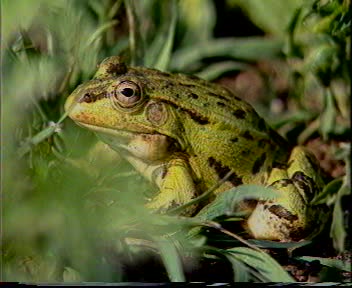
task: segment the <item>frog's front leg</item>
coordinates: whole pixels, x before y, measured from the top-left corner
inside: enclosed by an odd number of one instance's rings
[[[176,207],[186,203],[196,197],[196,188],[191,174],[191,170],[186,160],[181,157],[173,157],[157,163],[147,163],[133,156],[127,156],[126,159],[143,175],[152,182],[156,184],[159,189],[159,193],[146,204],[147,207],[160,212],[164,212],[173,207]],[[192,206],[181,213],[185,215],[192,215],[196,207]]]
[[[302,147],[298,146],[292,150],[286,169],[280,168],[273,168],[268,181],[270,187],[277,189],[282,196],[273,201],[259,201],[256,207],[247,222],[248,229],[255,238],[260,239],[278,240],[285,241],[297,240],[308,237],[319,231],[323,225],[324,219],[323,211],[318,207],[313,207],[309,204],[315,195],[320,192],[323,184],[319,174],[319,167],[314,156]]]

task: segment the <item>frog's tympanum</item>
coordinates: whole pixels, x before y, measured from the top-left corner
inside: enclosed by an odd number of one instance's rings
[[[242,184],[255,184],[274,187],[281,195],[274,200],[246,201],[250,204],[251,213],[246,223],[247,230],[254,238],[287,241],[305,238],[311,233],[321,215],[321,211],[309,205],[313,197],[321,191],[322,181],[318,172],[319,167],[315,158],[302,147],[291,147],[285,140],[269,127],[250,105],[224,88],[196,77],[179,74],[170,74],[151,69],[139,67],[128,67],[117,57],[110,57],[103,61],[93,79],[81,85],[68,97],[65,108],[70,118],[81,126],[95,132],[99,138],[132,164],[141,174],[157,185],[159,192],[146,205],[154,210],[163,211],[187,203],[220,181],[228,172],[232,171],[231,176],[214,192],[216,194]],[[191,216],[199,211],[199,207],[192,206],[186,212]]]

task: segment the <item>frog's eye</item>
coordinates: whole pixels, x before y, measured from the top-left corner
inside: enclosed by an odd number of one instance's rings
[[[115,90],[113,94],[113,97],[118,101],[119,105],[125,108],[129,108],[134,106],[140,102],[141,98],[141,92],[139,87],[136,83],[129,81],[121,81],[123,82],[119,83]]]

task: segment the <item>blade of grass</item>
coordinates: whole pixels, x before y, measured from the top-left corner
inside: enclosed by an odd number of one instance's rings
[[[19,147],[18,152],[19,157],[22,157],[32,149],[32,147],[38,144],[51,136],[59,131],[60,131],[61,124],[63,121],[67,116],[68,112],[67,112],[62,115],[57,123],[53,122],[50,122],[48,127],[44,129],[31,138],[26,141]]]
[[[228,253],[232,253],[241,261],[242,261],[251,267],[255,268],[257,271],[268,279],[268,281],[275,282],[295,282],[295,280],[283,269],[279,263],[267,254],[265,252],[259,251],[244,247],[237,247],[235,248],[227,249]]]
[[[138,18],[135,12],[136,11],[135,7],[135,3],[136,4],[134,0],[125,0],[124,3],[126,8],[127,16],[129,27],[129,39],[130,53],[131,59],[130,63],[132,66],[141,65],[143,64],[144,50],[144,45],[143,40],[140,34],[140,30],[138,28]]]
[[[182,263],[182,262],[174,244],[169,239],[163,238],[165,239],[158,238],[154,240],[156,240],[160,253],[160,255],[164,264],[170,279],[173,282],[183,282],[185,281],[185,277],[183,272]]]
[[[232,215],[235,211],[235,205],[240,202],[246,199],[276,199],[279,195],[277,191],[268,187],[257,185],[242,185],[226,191],[218,195],[214,201],[200,211],[196,216],[198,218],[202,220],[211,220],[222,215]]]
[[[157,69],[163,71],[167,70],[170,60],[171,56],[171,52],[173,47],[175,33],[178,14],[177,0],[172,0],[170,7],[171,15],[171,19],[167,33],[167,37],[164,45],[159,53],[159,56],[153,66]]]

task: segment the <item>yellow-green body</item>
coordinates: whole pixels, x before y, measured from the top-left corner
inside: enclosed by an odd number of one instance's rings
[[[110,57],[103,61],[93,79],[79,86],[68,98],[65,107],[71,119],[82,126],[96,132],[100,139],[126,159],[143,175],[159,187],[158,194],[146,204],[150,208],[163,211],[186,203],[203,193],[220,180],[229,172],[233,172],[229,179],[214,192],[219,193],[235,186],[248,183],[276,187],[280,193],[280,197],[274,201],[260,201],[252,207],[247,207],[253,211],[247,222],[248,231],[256,238],[289,241],[303,238],[310,234],[320,211],[316,210],[309,206],[309,201],[321,190],[322,182],[317,172],[319,168],[314,157],[302,147],[290,147],[286,141],[268,126],[250,105],[222,87],[195,77],[161,72],[156,70],[139,67],[128,67],[116,57]],[[192,206],[187,212],[191,216],[198,211],[199,207]]]

